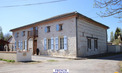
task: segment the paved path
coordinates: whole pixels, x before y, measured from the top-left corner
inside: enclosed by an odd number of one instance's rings
[[[69,73],[113,73],[119,70],[118,62],[120,61],[119,59],[121,58],[122,59],[121,55],[117,57],[119,58],[117,59],[116,57],[114,61],[114,58],[111,58],[111,60],[103,59],[105,58],[99,59],[94,59],[78,60],[70,60],[57,58],[41,57],[43,58],[37,57],[33,57],[33,60],[37,58],[38,62],[40,60],[44,61],[41,63],[33,63],[35,64],[27,63],[22,63],[16,64],[18,63],[12,64],[0,64],[0,73],[53,73],[53,69],[69,69]],[[45,60],[54,60],[52,59],[59,60],[58,62],[49,62]]]
[[[37,61],[44,61],[51,60],[64,61],[69,59],[63,58],[59,58],[46,56],[32,56],[32,60]]]

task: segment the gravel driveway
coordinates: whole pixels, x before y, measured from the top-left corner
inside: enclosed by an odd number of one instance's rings
[[[43,56],[43,61],[46,58],[46,60],[50,60],[55,59],[59,61],[56,62],[52,62],[44,61],[40,63],[33,63],[35,64],[29,63],[20,63],[16,64],[18,63],[12,64],[2,64],[0,61],[0,73],[53,73],[53,69],[69,69],[69,73],[113,73],[118,71],[119,69],[118,62],[120,61],[116,59],[114,61],[114,58],[110,60],[102,59],[94,59],[78,60],[73,60],[54,58],[50,58],[46,57],[44,58]],[[121,57],[120,55],[119,59]],[[39,58],[38,59],[39,61]],[[41,58],[40,59],[41,61]]]

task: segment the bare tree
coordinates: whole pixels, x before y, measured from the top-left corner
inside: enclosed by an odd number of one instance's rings
[[[12,34],[8,33],[4,35],[4,40],[6,40],[6,41],[12,36],[10,35]]]
[[[99,8],[104,10],[100,11],[101,12],[97,14],[102,17],[107,17],[115,15],[115,17],[120,18],[122,18],[122,0],[94,0],[95,4],[94,5],[95,8]]]

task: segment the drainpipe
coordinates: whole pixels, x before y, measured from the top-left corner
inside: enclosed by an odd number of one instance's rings
[[[77,24],[78,14],[76,17],[76,57],[78,57],[78,28]]]
[[[108,41],[107,29],[106,30],[106,45],[107,51],[106,51],[108,54],[108,48],[107,39]]]

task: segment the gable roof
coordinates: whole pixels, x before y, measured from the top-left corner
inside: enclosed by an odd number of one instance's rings
[[[64,18],[72,16],[77,16],[75,17],[80,16],[89,20],[98,24],[99,25],[104,27],[108,29],[109,27],[101,23],[94,20],[83,15],[77,12],[70,12],[72,13],[67,13],[60,15],[55,16],[44,20],[40,21],[27,25],[20,27],[9,30],[12,31],[18,30],[22,28],[26,28],[29,27],[27,28],[38,25],[40,23],[48,22],[51,21]]]

